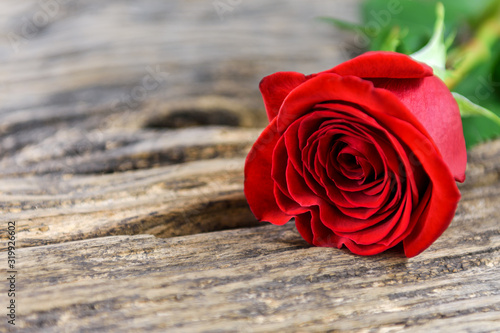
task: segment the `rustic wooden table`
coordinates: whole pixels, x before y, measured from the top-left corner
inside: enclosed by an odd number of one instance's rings
[[[359,257],[342,250],[308,247],[291,223],[284,227],[257,224],[245,202],[242,190],[244,156],[267,121],[257,86],[261,77],[281,69],[311,73],[323,70],[343,61],[343,44],[348,37],[313,19],[324,14],[356,20],[357,2],[349,0],[277,1],[132,0],[128,1],[29,0],[1,5],[0,76],[0,197],[2,248],[0,259],[1,280],[7,280],[7,221],[16,222],[16,327],[6,324],[7,284],[2,283],[0,331],[45,332],[164,332],[278,331],[441,332],[500,332],[500,140],[481,145],[470,152],[466,183],[460,186],[463,197],[451,226],[432,247],[416,258],[406,259],[394,251],[373,257]]]

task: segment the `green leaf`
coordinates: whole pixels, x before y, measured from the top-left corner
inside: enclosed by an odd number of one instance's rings
[[[470,100],[456,92],[452,92],[453,95],[460,109],[460,113],[462,117],[478,116],[482,116],[488,118],[499,126],[500,126],[500,117],[491,111],[470,101]]]
[[[362,2],[362,18],[363,26],[367,27],[371,33],[367,35],[373,43],[381,45],[386,36],[384,32],[394,26],[399,26],[401,30],[408,29],[409,33],[403,37],[397,51],[409,54],[414,52],[424,46],[432,35],[432,28],[435,22],[433,15],[429,14],[433,12],[438,1],[436,0],[366,0]],[[466,33],[463,37],[467,38],[466,32],[471,30],[463,27],[466,25],[475,23],[480,21],[482,16],[489,6],[490,6],[499,0],[441,0],[446,10],[445,25],[445,34],[453,31],[457,31],[460,39],[461,33]]]
[[[453,92],[453,95],[459,106],[464,130],[464,135],[467,147],[470,148],[476,144],[498,136],[500,127],[500,117],[491,111],[472,102],[460,94]]]

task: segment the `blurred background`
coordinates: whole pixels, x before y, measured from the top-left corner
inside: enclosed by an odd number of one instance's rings
[[[243,195],[243,167],[245,157],[254,141],[268,122],[258,87],[263,77],[277,71],[318,72],[334,66],[347,58],[346,49],[351,36],[317,19],[326,14],[356,22],[359,18],[358,2],[347,0],[279,1],[275,2],[226,0],[201,1],[159,0],[133,1],[29,0],[20,2],[4,2],[0,7],[0,149],[0,210],[5,221],[17,221],[21,227],[19,241],[22,247],[112,235],[147,233],[167,237],[257,224]]]
[[[398,52],[410,53],[425,45],[432,33],[436,1],[424,0],[358,1],[340,0],[288,1],[203,0],[171,1],[150,0],[140,1],[25,0],[21,2],[8,1],[0,5],[0,23],[2,34],[0,41],[0,172],[15,173],[28,170],[39,172],[46,170],[38,164],[43,161],[50,164],[46,171],[66,169],[69,174],[79,169],[79,162],[67,160],[68,154],[84,155],[125,145],[127,134],[185,127],[213,125],[262,128],[267,123],[258,88],[260,78],[277,71],[293,71],[312,73],[327,69],[366,50],[386,48],[394,35],[401,40],[397,47]],[[468,41],[499,4],[500,0],[458,1],[444,0],[446,8],[446,36],[456,36],[455,46]],[[500,110],[499,88],[500,84],[500,43],[496,42],[490,57],[455,89],[475,102],[493,110]],[[466,119],[466,138],[469,146],[497,135],[499,128],[486,119]],[[106,173],[130,168],[123,164],[103,167]],[[319,17],[334,18],[333,22],[321,21]]]
[[[17,152],[23,147],[41,144],[50,137],[64,145],[64,138],[86,134],[86,140],[96,140],[92,133],[97,129],[104,131],[114,128],[123,131],[152,128],[174,128],[198,125],[265,126],[265,115],[258,91],[258,83],[262,77],[276,71],[286,70],[310,73],[332,67],[344,59],[337,46],[339,32],[314,18],[325,14],[337,15],[354,21],[358,19],[358,2],[345,0],[287,1],[248,1],[226,0],[204,1],[163,1],[157,0],[135,1],[28,0],[20,2],[7,1],[0,7],[0,23],[3,37],[0,41],[0,128],[2,155]],[[17,161],[22,166],[36,161],[25,155]],[[36,156],[38,162],[44,156]]]
[[[257,85],[263,77],[278,71],[295,71],[308,74],[326,70],[367,50],[391,49],[410,54],[426,44],[432,34],[437,0],[415,0],[316,0],[312,1],[178,0],[111,1],[81,0],[26,0],[21,2],[7,1],[0,6],[0,195],[4,195],[0,207],[5,219],[24,221],[33,228],[23,238],[28,243],[86,238],[101,235],[144,232],[167,236],[255,224],[255,219],[249,211],[242,191],[244,159],[254,141],[268,122]],[[499,20],[495,20],[500,4],[500,0],[443,0],[446,10],[446,36],[450,38],[450,55],[457,59],[475,48],[461,49],[461,45],[474,44],[474,35],[483,30],[500,35]],[[474,102],[498,112],[500,108],[500,43],[496,39],[491,50],[456,88]],[[468,145],[495,137],[500,132],[498,126],[485,118],[474,117],[464,120]],[[187,174],[183,170],[196,170],[184,163],[198,162],[203,166],[212,161],[212,169],[193,171],[181,181],[167,181],[171,174]],[[85,214],[85,222],[72,229],[66,226],[68,220],[76,221],[75,212]],[[233,218],[224,213],[232,207],[236,209]],[[165,228],[170,223],[187,229]],[[181,210],[181,220],[172,212]],[[128,184],[123,189],[115,184]]]

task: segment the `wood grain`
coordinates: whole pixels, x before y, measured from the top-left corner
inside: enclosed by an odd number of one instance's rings
[[[0,5],[0,117],[0,271],[4,279],[6,221],[16,221],[18,329],[24,332],[315,332],[500,332],[500,211],[500,140],[478,146],[470,152],[466,183],[459,186],[463,197],[451,226],[432,247],[416,258],[405,259],[396,251],[372,257],[358,257],[343,250],[308,247],[290,222],[287,226],[256,225],[242,192],[244,157],[267,122],[258,88],[261,77],[280,70],[315,73],[345,61],[345,42],[351,39],[314,19],[325,14],[355,22],[358,1],[339,0],[287,1],[227,1],[133,0],[129,1],[29,0]],[[230,4],[230,10],[220,14],[213,3]],[[0,291],[0,304],[5,304],[6,292]],[[2,320],[0,332],[10,330]]]
[[[436,243],[419,256],[409,259],[394,251],[371,257],[356,256],[345,250],[309,247],[301,238],[291,222],[284,227],[270,225],[253,228],[231,230],[162,239],[150,235],[114,236],[18,249],[19,264],[18,268],[22,275],[19,285],[20,319],[19,324],[25,332],[50,331],[117,331],[124,332],[147,331],[198,332],[226,331],[259,332],[279,331],[300,332],[305,331],[430,332],[493,332],[500,329],[500,232],[499,228],[500,172],[500,140],[477,147],[470,152],[466,183],[460,186],[463,197],[451,226]],[[6,260],[4,251],[0,260]]]
[[[347,1],[312,1],[306,4],[299,1],[257,2],[233,4],[232,10],[220,15],[211,1],[108,1],[104,4],[98,1],[52,0],[45,2],[28,0],[15,6],[1,5],[0,25],[8,38],[0,39],[0,153],[0,221],[16,220],[19,226],[19,246],[29,246],[111,235],[146,233],[167,237],[255,224],[242,195],[243,158],[267,122],[258,87],[259,80],[266,75],[279,70],[314,72],[333,66],[342,60],[339,50],[328,42],[335,30],[314,20],[325,10],[340,11],[354,15],[355,7]],[[50,19],[43,25],[44,15]]]
[[[475,195],[476,187],[463,191],[464,198],[451,226],[431,248],[415,258],[407,259],[396,251],[372,257],[359,257],[342,250],[310,247],[302,240],[291,223],[286,226],[268,226],[162,239],[144,235],[134,236],[116,236],[24,249],[20,249],[22,280],[22,327],[28,332],[44,329],[72,330],[83,327],[89,331],[156,331],[191,332],[236,331],[262,332],[275,331],[338,331],[403,332],[424,331],[447,332],[451,329],[466,332],[492,332],[500,329],[500,283],[498,277],[500,262],[500,232],[498,228],[500,212],[496,209],[500,194],[498,182],[485,188],[491,195],[487,197]]]

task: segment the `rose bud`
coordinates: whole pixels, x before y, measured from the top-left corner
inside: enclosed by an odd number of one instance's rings
[[[295,72],[279,72],[264,78],[259,84],[270,123],[256,141],[246,159],[244,191],[251,210],[258,220],[282,225],[295,218],[296,228],[304,239],[312,245],[342,248],[343,244],[356,255],[374,255],[402,243],[406,257],[413,257],[428,248],[448,227],[454,215],[460,195],[455,181],[464,182],[467,157],[459,108],[450,91],[428,66],[402,54],[390,52],[369,52],[321,73],[306,76]]]

